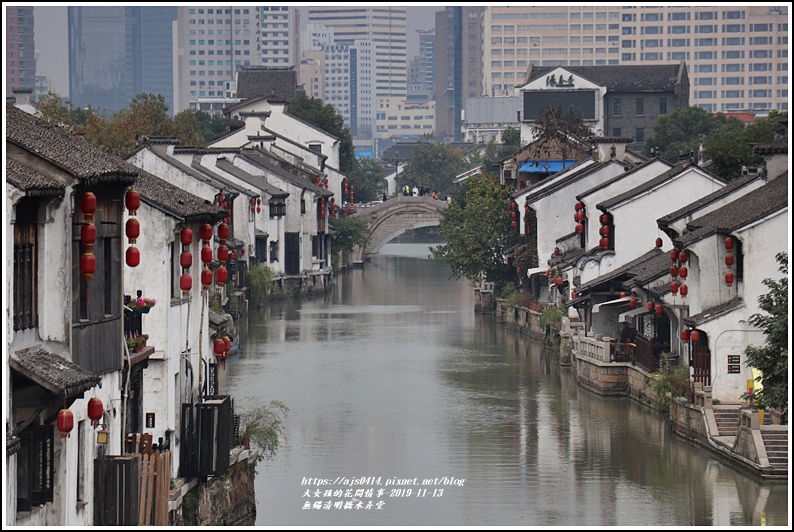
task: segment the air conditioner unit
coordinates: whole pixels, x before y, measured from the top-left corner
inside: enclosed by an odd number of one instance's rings
[[[201,403],[182,403],[182,415],[180,465],[180,477],[203,477],[223,475],[228,469],[233,436],[233,412],[231,396],[209,396]]]

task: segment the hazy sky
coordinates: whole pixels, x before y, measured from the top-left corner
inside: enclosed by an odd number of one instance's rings
[[[37,67],[37,73],[49,76],[52,82],[53,91],[64,97],[68,95],[69,88],[68,71],[68,53],[67,4],[54,4],[46,5],[36,4],[34,8],[34,19],[35,45],[39,55]],[[402,2],[392,5],[403,5],[407,7],[408,45],[408,56],[409,60],[418,54],[419,40],[416,30],[428,30],[433,28],[435,23],[435,12],[443,9],[444,5],[429,6],[425,3]],[[288,5],[298,5],[296,2]]]

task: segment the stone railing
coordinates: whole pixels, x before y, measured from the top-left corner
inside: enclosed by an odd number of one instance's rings
[[[583,331],[583,327],[577,335],[572,335],[573,345],[577,356],[584,356],[600,362],[608,363],[613,361],[613,347],[614,345],[609,337],[602,337],[601,335],[589,333],[588,335],[581,334]]]

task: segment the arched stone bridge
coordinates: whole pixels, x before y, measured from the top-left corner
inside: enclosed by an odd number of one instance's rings
[[[370,241],[366,249],[356,249],[352,255],[353,261],[361,261],[372,255],[376,254],[386,243],[407,231],[423,227],[439,225],[447,205],[446,201],[434,199],[428,196],[398,196],[371,207],[359,207],[353,215],[366,219],[369,223],[370,235]]]

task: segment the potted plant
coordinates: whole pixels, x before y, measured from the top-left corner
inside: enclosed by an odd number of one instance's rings
[[[148,313],[152,307],[156,304],[156,299],[152,298],[145,298],[141,296],[136,298],[130,299],[126,306],[134,312]]]
[[[135,332],[133,333],[128,333],[126,339],[127,347],[129,351],[137,352],[143,349],[146,345],[148,338],[148,334],[140,334]]]

